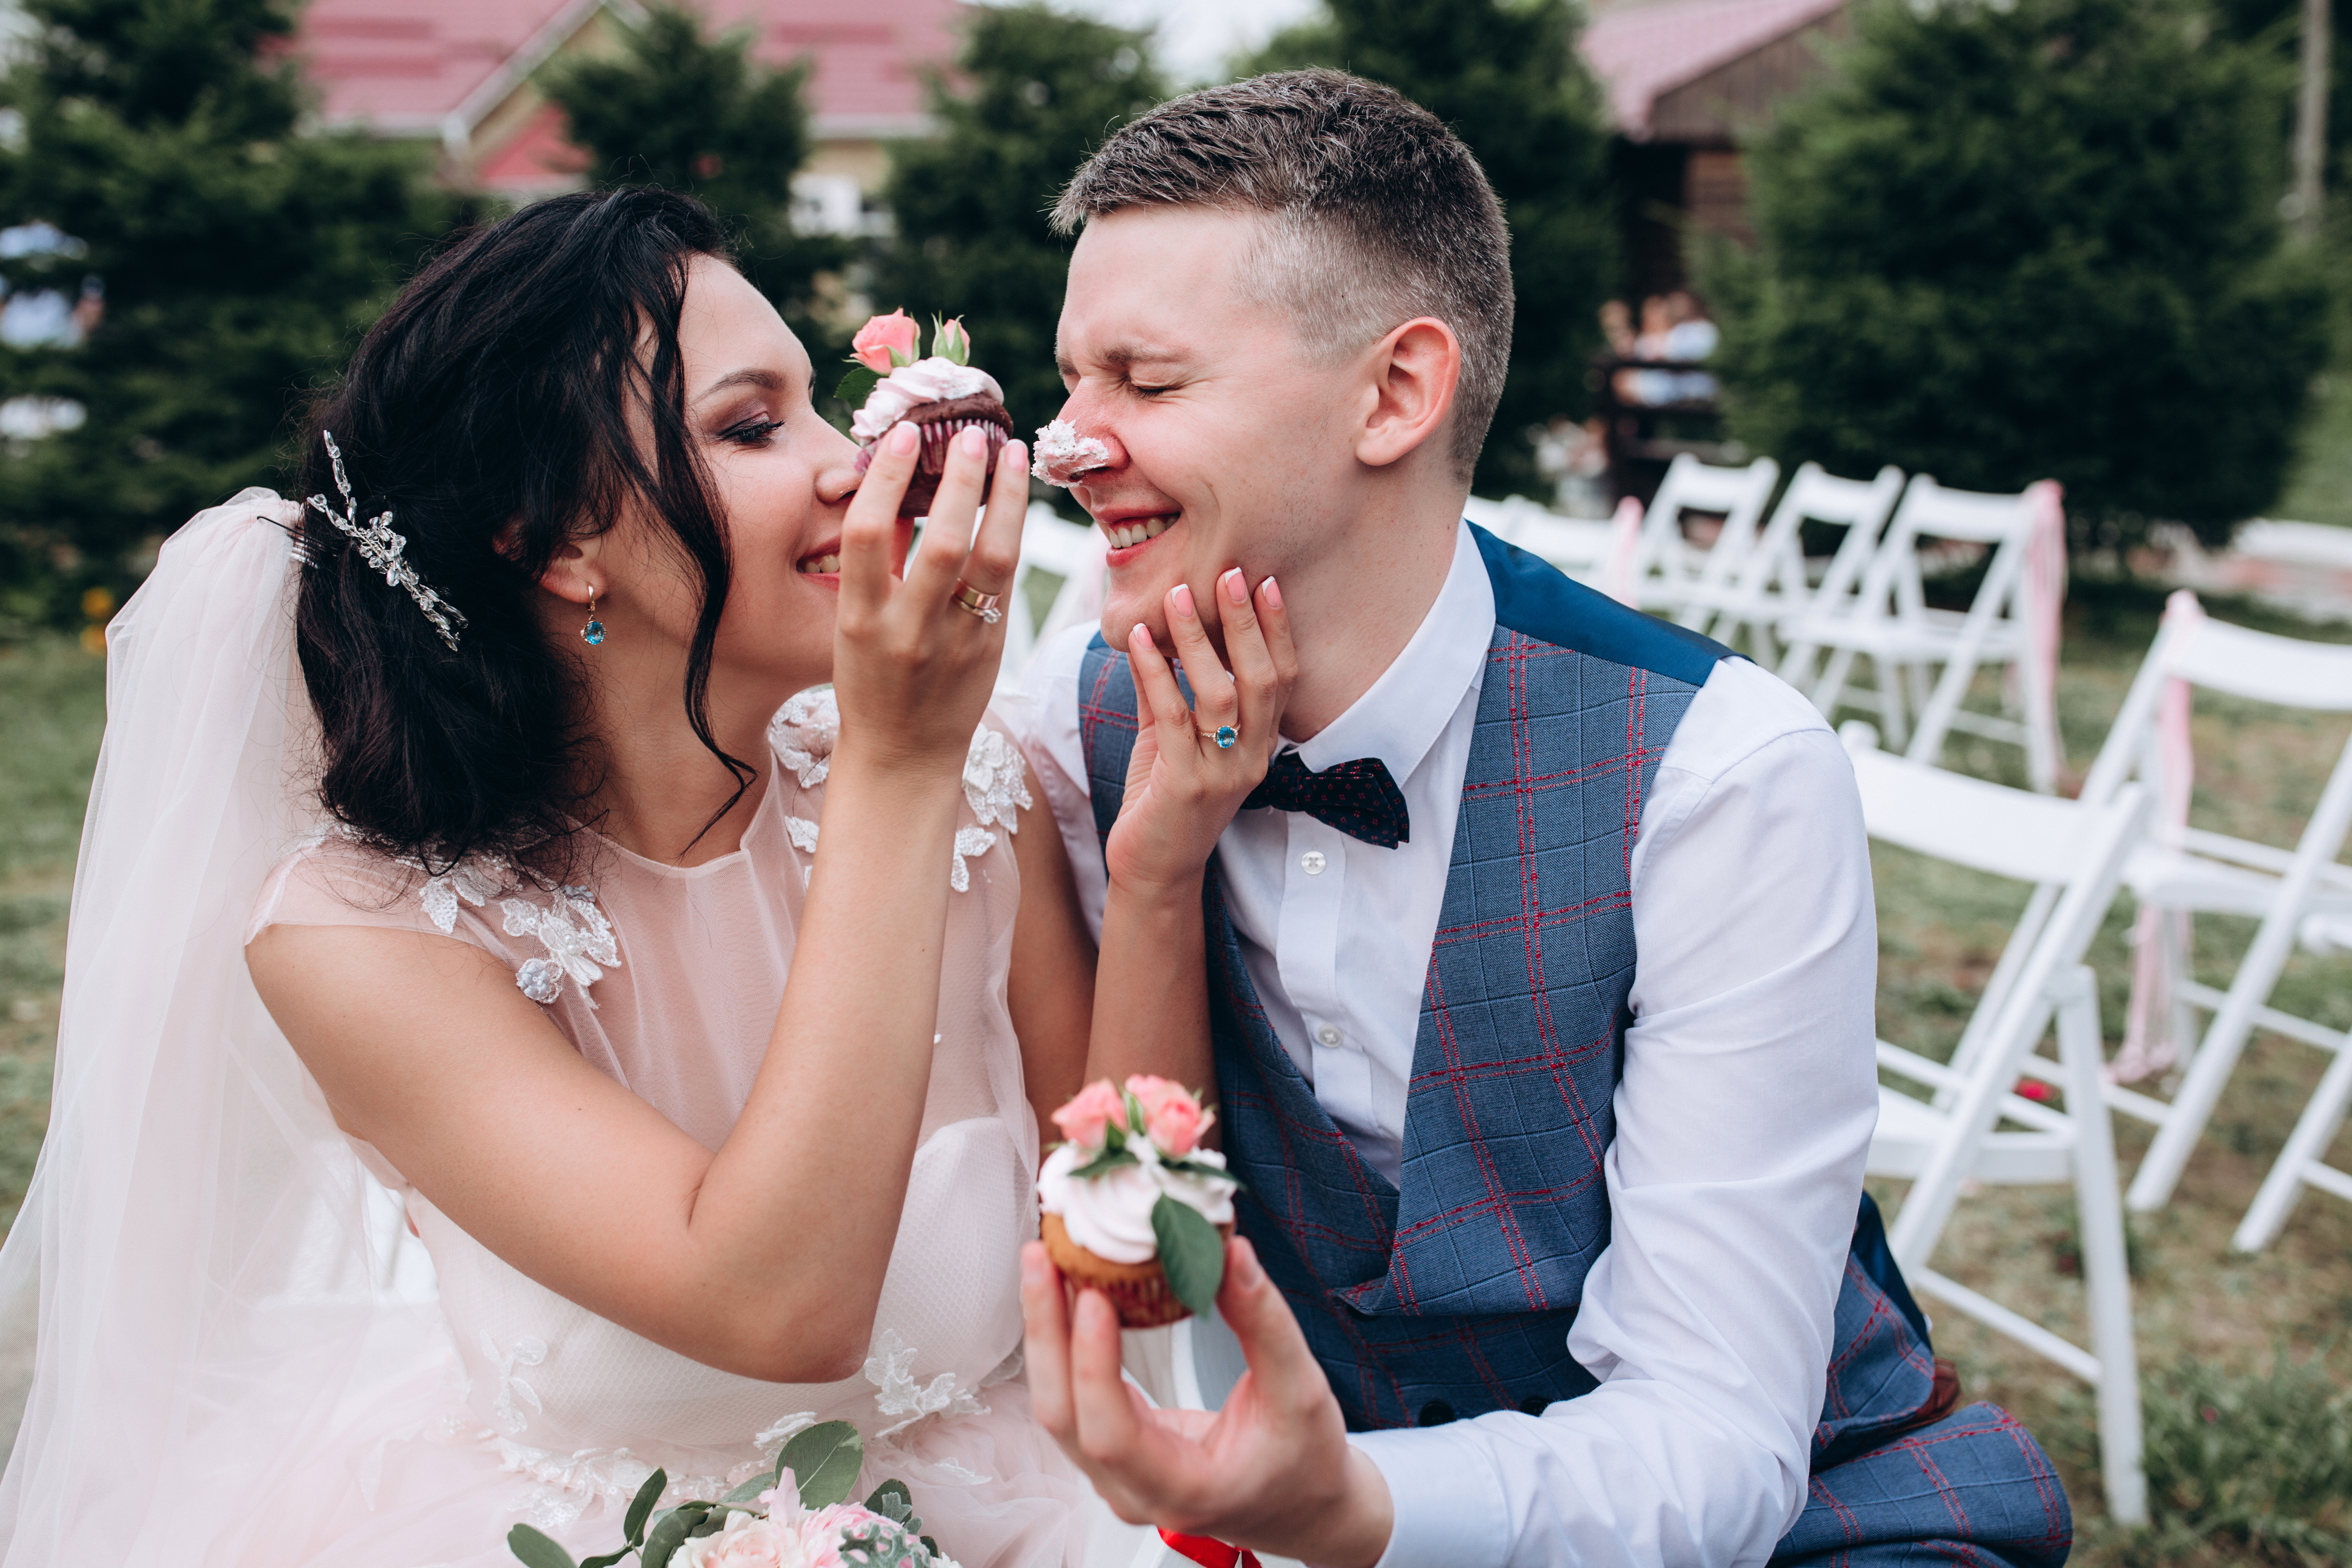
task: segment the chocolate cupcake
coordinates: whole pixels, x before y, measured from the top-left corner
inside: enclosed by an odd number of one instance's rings
[[[969,365],[970,342],[958,320],[934,323],[931,355],[915,360],[916,324],[901,311],[870,320],[854,340],[856,369],[844,381],[840,395],[861,404],[852,421],[852,434],[861,447],[856,465],[862,473],[870,463],[874,445],[902,421],[916,424],[922,433],[916,470],[899,504],[898,516],[925,517],[935,497],[952,440],[964,430],[978,428],[987,437],[987,460],[990,465],[1014,430],[999,385],[990,374]]]

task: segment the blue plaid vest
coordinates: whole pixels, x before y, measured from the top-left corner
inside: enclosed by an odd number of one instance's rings
[[[1264,1016],[1212,863],[1205,893],[1213,1042],[1226,1155],[1248,1186],[1238,1221],[1291,1303],[1353,1429],[1428,1425],[1507,1408],[1536,1411],[1598,1386],[1566,1347],[1587,1274],[1611,1238],[1603,1174],[1636,961],[1627,868],[1653,776],[1683,714],[1725,648],[1696,634],[1620,605],[1475,528],[1497,605],[1421,1014],[1407,1105],[1401,1186],[1370,1167],[1329,1118]],[[1934,1377],[1925,1323],[1887,1251],[1876,1212],[1865,1195],[1839,1303],[1828,1396],[1813,1446],[1816,1473],[1906,1427],[1930,1401]],[[1097,637],[1085,655],[1078,689],[1079,721],[1097,828],[1106,838],[1122,799],[1138,701],[1128,662]]]

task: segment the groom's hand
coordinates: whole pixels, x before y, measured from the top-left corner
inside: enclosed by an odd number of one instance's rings
[[[1039,1242],[1024,1247],[1022,1262],[1027,1373],[1035,1415],[1120,1518],[1338,1568],[1371,1568],[1385,1551],[1393,1516],[1386,1482],[1371,1461],[1346,1441],[1344,1417],[1286,1301],[1244,1239],[1232,1239],[1217,1309],[1243,1344],[1249,1366],[1218,1412],[1154,1410],[1121,1376],[1119,1331],[1114,1310],[1098,1291],[1077,1294],[1073,1326],[1062,1279]]]

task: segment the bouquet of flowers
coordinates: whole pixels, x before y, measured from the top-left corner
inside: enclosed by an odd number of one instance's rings
[[[957,1568],[922,1531],[905,1482],[887,1479],[860,1505],[846,1501],[862,1463],[862,1440],[852,1425],[835,1420],[799,1433],[779,1454],[772,1470],[745,1481],[718,1500],[688,1500],[657,1513],[656,1508],[667,1485],[667,1472],[656,1468],[637,1491],[624,1519],[625,1542],[619,1549],[576,1564],[560,1543],[528,1524],[516,1524],[508,1536],[509,1550],[528,1568],[611,1568],[634,1552],[643,1568]]]

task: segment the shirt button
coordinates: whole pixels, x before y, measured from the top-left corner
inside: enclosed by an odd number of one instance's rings
[[[1342,1032],[1335,1026],[1326,1025],[1318,1029],[1316,1037],[1319,1044],[1327,1047],[1337,1047],[1342,1041]]]
[[[1327,858],[1323,852],[1310,849],[1303,854],[1300,860],[1301,868],[1309,876],[1317,876],[1323,872],[1328,863]]]

